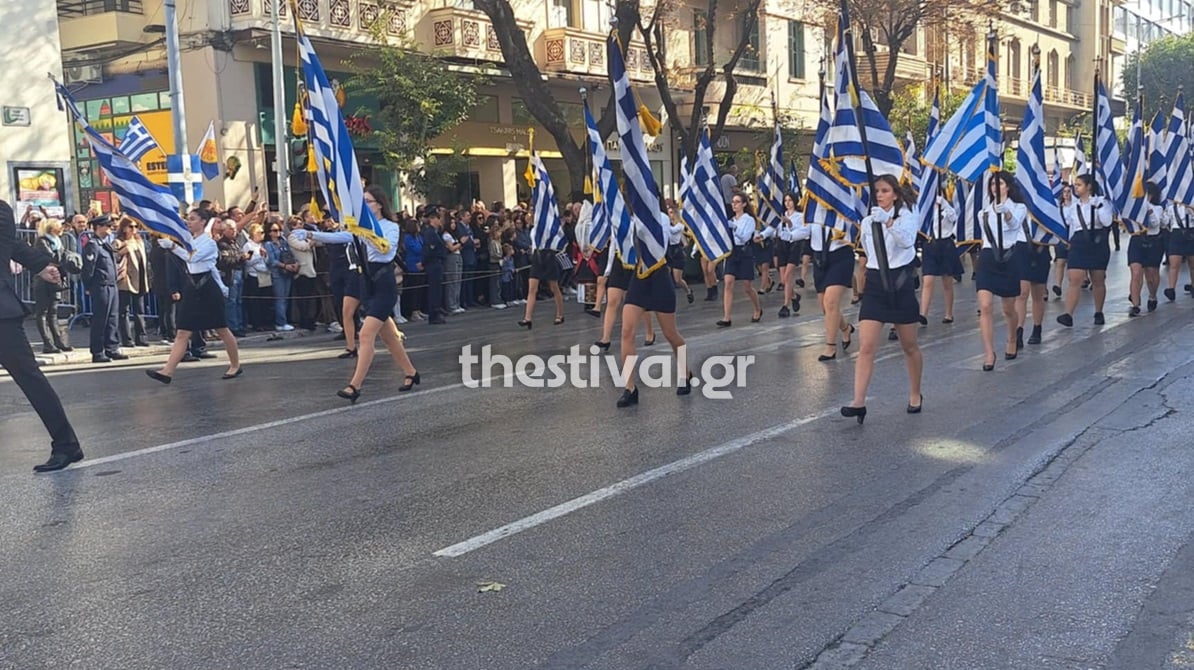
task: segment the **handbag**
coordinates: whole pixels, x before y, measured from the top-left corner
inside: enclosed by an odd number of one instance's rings
[[[257,274],[257,280],[259,288],[267,288],[272,286],[272,274],[268,272]]]

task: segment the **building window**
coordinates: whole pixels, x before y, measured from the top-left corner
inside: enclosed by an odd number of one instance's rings
[[[1018,81],[1021,77],[1021,50],[1019,40],[1013,40],[1008,47],[1008,74],[1010,78],[1017,81],[1013,86],[1018,85]]]
[[[1046,73],[1048,86],[1052,89],[1057,89],[1059,81],[1059,56],[1057,50],[1051,50],[1047,58],[1047,71]]]
[[[740,67],[744,70],[753,72],[757,72],[761,71],[760,17],[752,21],[753,17],[747,16],[744,19],[744,29],[749,22],[750,28],[746,36],[747,45],[739,62]]]
[[[804,24],[801,22],[788,20],[789,71],[789,77],[793,79],[805,79],[805,73]]]
[[[1049,27],[1054,28],[1058,27],[1058,20],[1059,4],[1058,0],[1049,0],[1049,12],[1048,23]]]
[[[693,10],[693,38],[692,42],[694,50],[693,61],[695,65],[704,67],[709,65],[707,33],[707,13],[702,10]]]
[[[1066,57],[1065,62],[1064,81],[1066,90],[1075,90],[1074,81],[1074,63],[1073,54]]]
[[[574,5],[573,0],[551,0],[549,7],[550,18],[549,25],[554,28],[567,27],[580,28],[579,21],[580,17],[580,13]]]

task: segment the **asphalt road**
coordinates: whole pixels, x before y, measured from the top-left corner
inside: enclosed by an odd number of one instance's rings
[[[955,324],[942,326],[939,303],[922,333],[926,364],[924,413],[908,416],[904,365],[897,344],[884,342],[863,427],[836,414],[852,393],[852,358],[819,364],[822,336],[810,289],[801,318],[777,320],[778,296],[766,295],[764,322],[749,325],[749,303],[738,294],[733,328],[716,330],[721,305],[680,303],[679,321],[697,363],[715,355],[754,355],[745,383],[728,401],[643,388],[638,408],[616,410],[618,391],[605,376],[599,388],[465,388],[459,358],[462,346],[489,344],[501,355],[558,354],[597,338],[597,323],[570,304],[566,324],[551,326],[551,306],[541,305],[532,331],[519,330],[516,309],[465,314],[444,327],[404,326],[423,384],[400,395],[401,373],[380,357],[356,407],[333,396],[351,372],[329,335],[245,347],[245,377],[221,382],[225,360],[185,365],[169,388],[148,380],[142,371],[161,358],[114,366],[49,367],[89,458],[63,473],[35,477],[28,470],[47,456],[45,433],[10,380],[0,380],[0,668],[834,668],[1194,668],[1194,478],[1189,398],[1194,396],[1194,299],[1186,295],[1142,319],[1127,318],[1125,252],[1114,255],[1105,327],[1093,327],[1088,293],[1069,331],[1053,322],[1061,304],[1049,301],[1044,343],[983,373],[971,282],[960,292]]]

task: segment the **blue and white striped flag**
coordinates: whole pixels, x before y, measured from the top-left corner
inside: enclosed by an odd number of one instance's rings
[[[923,171],[914,137],[910,130],[906,134],[904,148],[906,163],[906,170],[905,175],[907,179],[907,184],[914,200],[918,198],[920,192],[921,178]]]
[[[681,190],[682,206],[682,218],[693,237],[702,256],[708,261],[716,262],[729,255],[733,246],[729,232],[725,205],[719,187],[719,177],[707,127],[701,130],[700,142],[692,170],[688,170]]]
[[[1168,167],[1166,160],[1168,149],[1168,136],[1166,132],[1166,119],[1158,113],[1154,114],[1148,134],[1149,158],[1148,179],[1157,185],[1163,194],[1167,187],[1168,181]]]
[[[192,251],[192,235],[179,214],[180,204],[168,188],[152,183],[131,160],[106,140],[93,128],[89,125],[72,96],[61,83],[54,81],[60,109],[67,109],[89,144],[119,201],[124,213],[140,222],[148,229],[173,241],[188,251]]]
[[[1121,221],[1129,233],[1136,234],[1143,231],[1147,224],[1146,220],[1149,210],[1144,185],[1148,177],[1149,148],[1142,113],[1143,99],[1138,95],[1128,141],[1128,161],[1125,167],[1126,177],[1124,207],[1121,212]]]
[[[584,103],[584,111],[590,150],[595,177],[594,187],[595,203],[593,223],[590,233],[590,245],[595,249],[603,249],[609,244],[612,228],[629,229],[630,217],[616,179],[601,136],[586,99]],[[598,211],[602,213],[599,221],[597,215]]]
[[[299,14],[295,0],[291,0],[291,8],[294,14],[303,82],[306,88],[309,105],[309,138],[315,154],[318,179],[330,217],[344,225],[348,231],[364,239],[384,253],[389,251],[389,244],[378,221],[364,202],[364,189],[361,174],[351,139],[333,89],[312,44],[303,31],[298,18]]]
[[[866,159],[869,155],[871,171],[875,177],[886,174],[894,177],[901,183],[906,183],[905,157],[899,140],[895,137],[890,125],[865,90],[856,89],[844,33],[848,24],[848,15],[839,18],[837,51],[835,57],[835,112],[827,139],[829,157],[821,160],[834,164],[832,169],[839,180],[848,185],[869,188]],[[867,142],[863,144],[859,120],[860,109]],[[843,3],[842,12],[847,11]]]
[[[1095,174],[1101,192],[1113,208],[1113,213],[1120,214],[1125,210],[1127,204],[1128,190],[1125,186],[1125,170],[1121,155],[1121,150],[1115,130],[1109,94],[1103,83],[1096,75],[1096,94],[1097,132],[1094,150],[1097,160]]]
[[[857,223],[863,218],[861,197],[857,189],[847,186],[829,172],[834,162],[823,160],[829,157],[828,136],[832,123],[833,113],[829,100],[827,87],[822,87],[821,100],[821,112],[814,140],[805,192],[804,220],[809,224],[823,226],[829,229],[831,237],[835,239],[847,238],[853,243],[857,234]]]
[[[923,162],[940,170],[952,172],[969,182],[979,182],[986,172],[1000,170],[1002,166],[998,96],[992,40],[988,42],[987,70],[982,80],[976,83],[959,108],[927,146],[923,154]]]
[[[792,195],[795,202],[798,203],[803,199],[800,176],[794,159],[789,161],[789,171],[787,177],[787,192]]]
[[[784,171],[782,149],[782,136],[778,117],[775,122],[775,133],[773,143],[769,153],[769,160],[759,175],[758,184],[758,216],[765,225],[777,226],[781,223],[784,211],[783,198]]]
[[[1060,205],[1063,190],[1066,182],[1063,178],[1061,162],[1060,161],[1060,153],[1054,141],[1053,151],[1054,159],[1053,174],[1051,180],[1051,188],[1055,201]]]
[[[1052,190],[1047,173],[1045,159],[1045,134],[1041,74],[1037,67],[1022,123],[1017,155],[1017,167],[1014,177],[1023,194],[1032,224],[1030,232],[1034,241],[1044,244],[1055,244],[1061,240],[1068,240],[1068,226],[1063,222],[1059,206]]]
[[[941,120],[940,93],[938,86],[934,85],[934,95],[930,110],[926,133],[926,147],[928,140],[936,136],[940,126]]]
[[[1179,91],[1169,120],[1166,159],[1169,178],[1165,193],[1165,200],[1174,200],[1188,205],[1190,201],[1186,196],[1194,184],[1194,176],[1191,172],[1190,146],[1184,108],[1184,93]]]
[[[1086,141],[1082,134],[1078,133],[1075,138],[1074,143],[1074,147],[1075,153],[1071,181],[1075,179],[1080,175],[1089,174],[1090,169],[1086,151]]]
[[[138,116],[133,116],[129,122],[125,134],[118,147],[120,151],[134,163],[139,162],[143,156],[154,149],[161,150],[160,146]]]
[[[666,265],[666,253],[669,239],[665,214],[661,209],[658,189],[648,160],[634,97],[626,70],[622,50],[614,31],[609,38],[609,74],[614,86],[616,116],[620,140],[626,199],[634,222],[639,278],[645,278]]]
[[[532,154],[531,161],[535,182],[532,189],[533,225],[531,232],[533,249],[560,251],[565,248],[566,239],[563,233],[557,198],[547,170],[538,154]]]

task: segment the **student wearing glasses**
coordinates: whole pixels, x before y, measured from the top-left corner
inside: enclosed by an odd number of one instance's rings
[[[420,374],[414,367],[405,349],[393,318],[394,306],[399,295],[394,269],[402,232],[382,190],[375,186],[365,188],[364,201],[377,219],[389,247],[384,253],[372,244],[365,244],[367,256],[362,283],[363,303],[366,314],[359,333],[355,371],[349,383],[336,394],[354,404],[361,395],[360,390],[372,364],[375,351],[375,339],[380,336],[395,362],[403,371],[405,376],[400,391],[408,391],[421,382]],[[362,245],[350,232],[311,232],[311,237],[317,242],[328,244]]]

